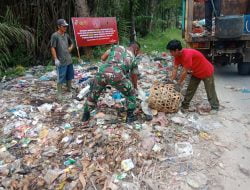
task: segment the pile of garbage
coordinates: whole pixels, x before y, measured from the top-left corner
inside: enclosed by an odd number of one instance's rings
[[[124,99],[121,93],[112,88],[107,89],[98,102],[98,108],[91,113],[91,120],[87,123],[80,122],[83,111],[83,100],[88,90],[88,83],[95,74],[98,68],[98,63],[94,65],[75,65],[74,93],[65,93],[65,99],[59,103],[56,99],[56,75],[55,71],[44,73],[42,66],[31,68],[25,76],[3,82],[0,97],[0,190],[9,189],[49,189],[54,190],[89,189],[109,189],[113,190],[124,189],[167,189],[174,186],[171,182],[175,181],[177,177],[185,179],[192,169],[191,161],[194,154],[193,144],[197,143],[200,139],[209,138],[207,131],[212,125],[200,119],[197,113],[186,115],[179,112],[168,114],[150,109],[147,102],[152,81],[161,81],[168,77],[172,64],[172,60],[170,56],[160,54],[153,57],[142,55],[139,67],[140,75],[138,95],[138,106],[137,113],[139,120],[130,125],[125,123]],[[207,179],[198,184],[198,188],[206,186]],[[147,122],[146,114],[152,116],[152,120]],[[189,180],[188,184],[194,182]]]

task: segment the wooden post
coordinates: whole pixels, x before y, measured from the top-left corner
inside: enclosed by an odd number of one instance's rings
[[[82,61],[80,55],[79,48],[77,43],[75,31],[74,27],[73,18],[72,20],[73,30],[76,44],[77,51],[78,57],[78,62],[81,63]]]
[[[185,26],[185,30],[186,28],[185,34],[185,38],[187,42],[190,42],[192,37],[191,37],[190,33],[192,32],[193,18],[193,12],[194,4],[193,0],[190,0],[186,1],[186,16],[185,21],[186,19]]]

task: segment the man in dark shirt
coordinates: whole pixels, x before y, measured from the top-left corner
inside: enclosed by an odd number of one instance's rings
[[[205,0],[205,26],[206,32],[205,30],[206,35],[211,35],[212,33],[212,20],[213,16],[217,17],[220,16],[221,4],[221,0]]]
[[[50,42],[51,52],[53,60],[57,68],[57,91],[58,99],[61,99],[62,94],[62,83],[66,83],[68,91],[71,91],[71,82],[74,77],[74,73],[71,55],[70,52],[72,51],[73,47],[73,43],[71,39],[67,33],[66,35],[67,26],[68,28],[68,24],[64,19],[60,19],[58,20],[57,21],[57,26],[58,30],[54,33],[52,34]]]

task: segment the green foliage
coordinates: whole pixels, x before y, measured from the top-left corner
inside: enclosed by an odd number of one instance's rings
[[[0,3],[0,71],[4,71],[7,67],[14,67],[19,64],[25,66],[32,65],[36,59],[36,63],[42,63],[51,58],[48,46],[51,34],[55,31],[56,27],[55,23],[58,18],[65,18],[70,24],[68,31],[72,37],[73,29],[70,21],[71,17],[76,17],[79,15],[77,7],[82,0],[63,0],[59,1],[55,0],[43,1],[21,0],[12,0],[11,3],[7,0],[2,0]],[[135,26],[136,36],[148,36],[144,41],[150,41],[151,35],[151,42],[155,43],[155,37],[162,38],[161,36],[156,35],[157,31],[163,31],[162,35],[167,28],[176,27],[181,13],[181,0],[93,0],[87,0],[87,6],[86,10],[90,10],[85,14],[94,17],[116,17],[118,26],[119,38],[119,43],[127,45],[130,40],[131,31]],[[100,48],[93,47],[93,58],[100,61],[101,54],[107,49],[102,46]],[[162,44],[152,46],[148,44],[144,51],[151,51],[160,47],[165,48],[165,39]],[[86,61],[90,58],[84,54],[83,60]],[[73,58],[74,63],[78,63],[78,58]],[[77,52],[73,52],[73,56],[77,56]]]
[[[130,30],[131,24],[129,19],[130,19],[129,14],[127,14],[129,11],[129,2],[126,0],[118,0],[114,1],[108,0],[96,0],[95,3],[95,7],[94,5],[95,12],[94,16],[101,17],[116,17],[120,43],[123,43],[129,41]]]
[[[19,76],[23,76],[24,75],[26,70],[25,69],[23,66],[19,65],[18,66],[11,68],[9,68],[3,71],[0,71],[0,79],[4,77],[5,75],[6,77],[7,78],[14,78]]]
[[[128,43],[129,41],[130,24],[130,22],[124,19],[120,18],[119,20],[118,18],[118,26],[119,38],[119,42],[122,43]]]
[[[50,61],[45,67],[45,72],[50,72],[54,70],[54,67],[52,61]]]
[[[182,38],[181,37],[181,30],[177,29],[169,29],[164,32],[155,32],[148,35],[144,38],[139,38],[138,40],[141,45],[141,50],[146,53],[150,53],[154,51],[158,51],[161,52],[166,51],[166,46],[169,41],[173,39],[177,39],[183,42]]]
[[[101,56],[110,46],[111,45],[105,45],[101,46],[97,46],[93,48],[93,56],[94,60],[95,60],[99,61]]]
[[[25,47],[25,45],[21,44],[19,44],[16,48],[12,50],[11,57],[9,59],[8,63],[8,67],[15,67],[17,65],[21,65],[25,67],[31,66],[33,62],[33,56],[30,54],[29,53]]]
[[[172,9],[175,8],[180,7],[182,0],[164,0],[166,1],[162,0],[164,1],[160,1],[157,6],[158,6],[158,8]]]
[[[23,66],[19,65],[16,67],[15,66],[15,71],[16,75],[20,76],[24,75],[25,71],[25,68]]]
[[[74,57],[73,55],[72,60],[73,65],[74,64],[78,64],[79,62],[78,57]]]
[[[0,70],[4,70],[8,67],[15,66],[19,64],[23,64],[23,60],[26,64],[28,53],[23,54],[24,50],[31,47],[26,44],[32,44],[33,40],[33,36],[32,35],[28,30],[24,30],[20,25],[17,20],[13,15],[10,9],[8,8],[5,15],[0,21]],[[15,53],[16,53],[21,56],[15,57],[14,58]]]

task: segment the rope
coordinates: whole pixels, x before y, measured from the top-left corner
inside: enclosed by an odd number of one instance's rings
[[[213,10],[216,18],[217,17],[220,15],[217,15],[217,12],[214,4],[214,0],[211,0],[211,3],[213,7]]]

